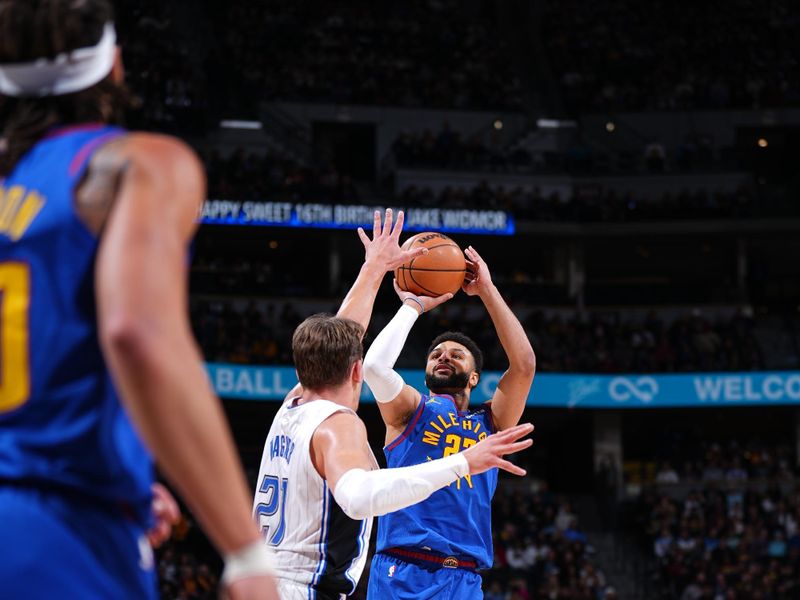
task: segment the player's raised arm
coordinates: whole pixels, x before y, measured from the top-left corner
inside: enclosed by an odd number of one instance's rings
[[[128,136],[125,140],[99,152],[87,175],[88,180],[104,169],[117,164],[114,205],[104,227],[95,270],[99,330],[102,346],[123,404],[169,481],[175,486],[226,560],[225,581],[232,584],[232,596],[254,598],[276,597],[264,574],[268,569],[266,551],[251,517],[249,493],[220,404],[212,391],[189,326],[187,306],[187,244],[196,227],[198,211],[206,191],[201,165],[191,150],[172,138],[145,134]],[[231,578],[230,566],[246,567]],[[262,583],[253,591],[253,581]]]
[[[535,355],[524,329],[493,283],[488,267],[478,253],[470,246],[464,251],[468,259],[468,277],[462,289],[467,295],[478,295],[483,302],[495,327],[501,344],[509,360],[509,367],[500,379],[495,393],[491,401],[493,422],[498,430],[504,430],[517,424],[523,412],[535,372],[536,362]]]
[[[401,290],[395,280],[394,288],[403,303],[395,316],[378,335],[367,352],[364,361],[364,378],[376,399],[383,420],[387,427],[387,441],[396,438],[402,431],[421,400],[420,392],[405,383],[401,376],[394,370],[394,365],[398,358],[413,326],[419,316],[453,297],[451,292],[435,298],[417,295]]]
[[[358,235],[365,248],[365,259],[357,277],[341,304],[336,316],[355,321],[363,326],[365,333],[370,321],[375,300],[381,284],[386,273],[418,256],[428,252],[427,248],[418,248],[411,250],[402,250],[399,245],[399,238],[403,228],[404,218],[404,211],[399,211],[393,225],[393,210],[387,207],[382,225],[380,212],[375,210],[371,240],[362,228],[358,227]],[[302,393],[302,387],[298,383],[287,395],[287,399],[295,397]]]
[[[358,234],[365,248],[365,259],[358,276],[343,301],[337,313],[338,317],[351,319],[362,325],[366,332],[372,313],[375,300],[382,281],[387,272],[427,252],[427,248],[419,248],[412,250],[402,250],[399,245],[399,238],[403,228],[404,216],[403,210],[398,212],[396,221],[393,226],[393,211],[388,207],[382,226],[380,211],[375,211],[374,216],[372,240],[362,228],[358,228]]]
[[[365,425],[354,413],[339,412],[331,416],[318,427],[312,438],[311,447],[312,462],[319,473],[327,482],[337,503],[350,518],[359,520],[383,515],[423,501],[436,491],[467,475],[475,475],[493,468],[499,468],[521,477],[526,471],[504,459],[504,455],[513,454],[532,445],[532,439],[519,440],[533,431],[532,424],[524,424],[487,438],[463,452],[413,466],[379,470],[369,448]]]

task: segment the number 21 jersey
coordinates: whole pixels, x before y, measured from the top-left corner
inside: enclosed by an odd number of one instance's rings
[[[278,411],[267,436],[258,477],[254,503],[254,515],[268,544],[275,552],[277,577],[308,588],[308,597],[314,599],[318,590],[334,595],[353,593],[364,568],[373,519],[358,521],[350,519],[337,504],[326,482],[319,474],[311,461],[310,445],[313,435],[321,423],[336,412],[353,412],[347,408],[326,400],[318,400],[297,404],[296,399],[289,399]]]

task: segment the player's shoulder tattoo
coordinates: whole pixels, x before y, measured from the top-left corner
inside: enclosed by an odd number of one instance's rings
[[[75,190],[75,209],[82,221],[95,233],[100,233],[113,205],[117,195],[122,177],[130,165],[130,158],[125,151],[127,140],[125,136],[109,142],[96,151],[90,160],[85,173]]]

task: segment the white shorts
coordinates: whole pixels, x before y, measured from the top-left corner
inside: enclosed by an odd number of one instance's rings
[[[326,595],[313,591],[309,592],[309,586],[300,584],[294,581],[278,578],[277,584],[280,600],[308,600],[309,598],[321,600],[331,598],[332,600],[336,596]],[[346,594],[341,594],[338,600],[346,600]]]

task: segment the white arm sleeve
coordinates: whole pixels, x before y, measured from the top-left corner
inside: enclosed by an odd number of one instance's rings
[[[380,403],[386,403],[395,399],[403,388],[404,382],[401,376],[393,370],[394,365],[419,314],[414,307],[403,304],[394,317],[378,335],[367,352],[363,363],[365,380],[376,399]]]
[[[333,496],[346,515],[352,519],[359,520],[380,516],[410,506],[426,499],[434,492],[469,474],[469,465],[463,454],[459,453],[444,458],[412,466],[368,471],[358,468],[349,470],[341,476],[336,484]]]

